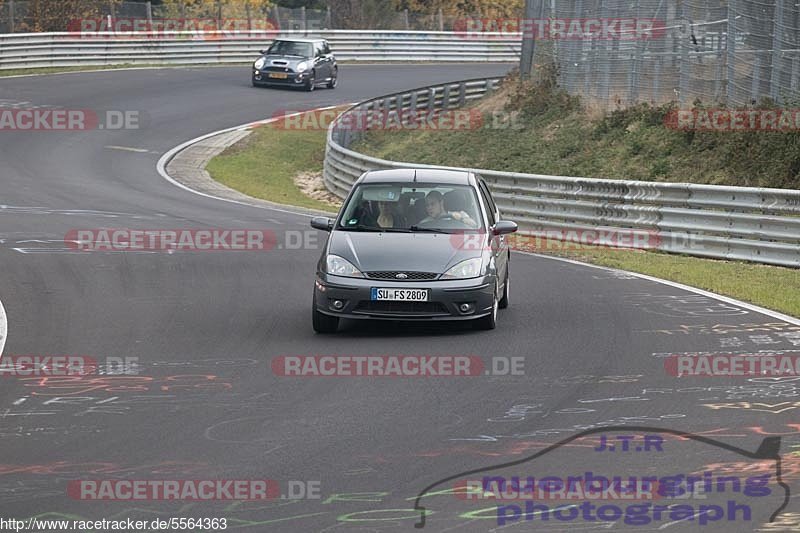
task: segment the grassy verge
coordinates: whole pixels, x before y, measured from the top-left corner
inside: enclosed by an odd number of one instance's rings
[[[232,188],[251,196],[275,202],[309,208],[334,211],[339,208],[305,195],[295,183],[294,178],[301,174],[321,174],[323,167],[326,138],[324,125],[318,128],[304,129],[282,129],[269,124],[257,129],[242,141],[230,147],[224,152],[210,161],[207,170],[214,179]]]
[[[590,263],[641,273],[685,284],[735,298],[800,318],[800,270],[738,262],[721,261],[643,251],[584,246],[579,250],[562,243],[547,241],[535,247],[525,246],[525,239],[521,239],[519,249],[574,259]],[[208,168],[214,178],[233,188],[256,197],[288,204],[331,210],[329,206],[305,196],[293,182],[293,177],[304,172],[321,172],[324,154],[326,134],[323,129],[299,131],[290,131],[264,127],[213,160]],[[416,155],[427,147],[413,143]],[[418,157],[409,157],[418,162]]]

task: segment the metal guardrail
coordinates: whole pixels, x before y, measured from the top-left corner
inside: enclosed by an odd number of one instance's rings
[[[348,61],[514,62],[518,60],[521,43],[517,41],[499,40],[491,34],[479,40],[472,38],[466,39],[453,32],[432,32],[329,30],[312,33],[284,31],[276,35],[260,30],[249,32],[209,32],[187,33],[172,32],[115,34],[102,32],[89,34],[65,33],[0,34],[0,70],[45,67],[66,67],[123,64],[183,64],[232,63],[253,61],[259,56],[259,50],[266,48],[275,37],[320,37],[329,41],[338,59]]]
[[[625,233],[640,232],[646,236],[643,247],[694,256],[747,261],[800,268],[800,190],[716,186],[679,183],[664,183],[554,176],[471,169],[483,177],[492,189],[499,207],[505,215],[519,223],[522,232],[546,235],[551,232],[584,234],[594,232]],[[328,131],[324,173],[326,188],[343,199],[357,178],[368,169],[425,168],[466,169],[381,160],[354,151],[348,148],[365,134],[362,128],[357,131],[346,125],[356,122],[353,116],[363,117],[400,109],[399,120],[415,111],[455,109],[480,98],[497,87],[500,79],[492,78],[457,82],[393,94],[369,100],[352,107],[332,123]]]

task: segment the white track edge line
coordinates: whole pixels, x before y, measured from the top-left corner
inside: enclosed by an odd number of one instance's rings
[[[7,316],[5,310],[3,306],[2,301],[0,301],[0,359],[2,358],[3,350],[6,343],[8,329],[7,324]]]

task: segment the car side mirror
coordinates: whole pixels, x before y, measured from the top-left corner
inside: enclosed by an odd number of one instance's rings
[[[518,231],[518,226],[514,221],[501,220],[496,223],[492,229],[493,235],[501,235],[513,233]]]
[[[334,222],[333,220],[327,217],[313,217],[310,223],[312,228],[328,232],[332,231]]]
[[[269,50],[261,50],[258,52],[262,55],[267,55],[268,51]]]

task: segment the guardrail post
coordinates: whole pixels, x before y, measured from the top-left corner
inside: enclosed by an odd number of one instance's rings
[[[458,105],[459,107],[463,107],[465,105],[466,101],[466,86],[465,82],[461,82],[459,86],[459,90]]]
[[[414,90],[411,94],[410,101],[410,108],[412,111],[416,111],[418,107],[418,91]]]
[[[15,33],[15,0],[9,0],[8,6],[9,12],[9,23],[10,33]]]
[[[448,84],[444,86],[443,96],[442,109],[445,110],[449,109],[450,105],[450,98],[451,88],[449,84]]]
[[[428,98],[428,108],[429,112],[433,112],[435,109],[435,104],[437,91],[435,87],[431,87],[429,91]]]

